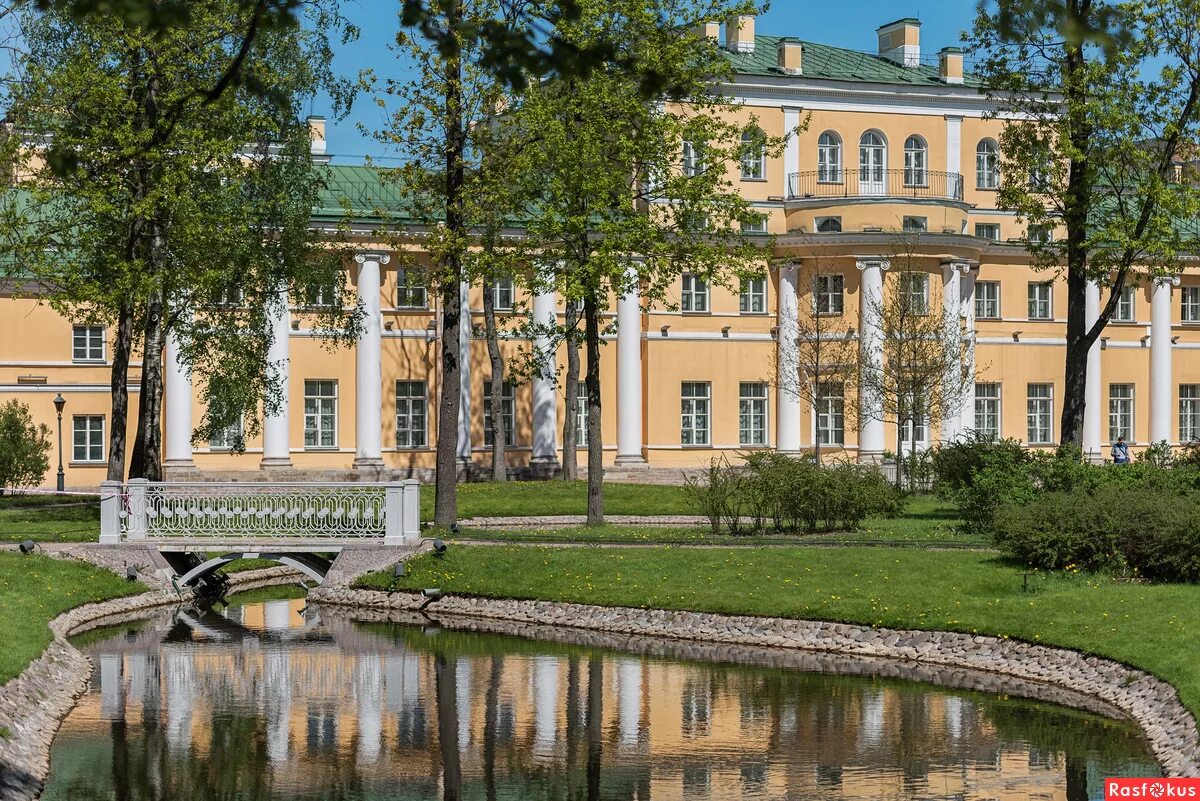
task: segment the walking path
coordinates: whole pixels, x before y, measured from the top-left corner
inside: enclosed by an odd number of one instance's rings
[[[548,515],[546,516],[519,516],[503,517],[487,516],[462,519],[461,525],[471,528],[494,529],[521,529],[534,528],[539,529],[564,528],[587,524],[587,515]],[[709,519],[703,516],[693,515],[660,515],[656,516],[634,515],[604,515],[605,524],[625,526],[688,527],[709,526]]]

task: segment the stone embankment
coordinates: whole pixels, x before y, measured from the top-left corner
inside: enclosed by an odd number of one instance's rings
[[[978,671],[1059,688],[1105,703],[1136,721],[1142,728],[1153,751],[1168,776],[1200,775],[1200,746],[1195,719],[1170,685],[1147,673],[1110,660],[1069,650],[1005,639],[950,632],[879,629],[856,625],[785,619],[593,606],[563,603],[445,596],[432,602],[415,593],[389,593],[323,585],[309,592],[309,602],[349,606],[370,610],[421,611],[436,620],[442,616],[504,622],[536,627],[567,627],[591,632],[692,641],[712,645],[794,649],[824,653],[905,661],[915,670],[931,666]],[[1073,704],[1092,709],[1091,704]]]

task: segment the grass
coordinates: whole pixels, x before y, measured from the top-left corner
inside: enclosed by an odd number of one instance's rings
[[[110,572],[80,562],[54,559],[38,555],[23,555],[10,551],[0,551],[0,641],[4,646],[0,651],[0,683],[8,681],[42,653],[52,638],[48,622],[64,611],[86,603],[131,595],[146,591],[146,587],[138,582],[130,582]]]
[[[1119,583],[1107,578],[1078,574],[1033,574],[1025,591],[1025,571],[992,553],[971,551],[937,552],[916,549],[860,548],[685,549],[670,547],[639,549],[516,546],[452,547],[443,559],[425,555],[408,563],[407,575],[396,580],[389,572],[367,575],[358,584],[384,590],[436,587],[462,594],[836,621],[909,629],[948,630],[992,635],[1066,647],[1111,658],[1144,669],[1173,684],[1193,713],[1200,713],[1200,663],[1195,658],[1195,640],[1200,631],[1200,586]]]
[[[13,542],[29,539],[40,542],[67,542],[96,540],[99,536],[99,497],[40,495],[0,496],[0,542]]]
[[[487,516],[507,517],[520,516],[585,515],[587,510],[586,481],[532,481],[528,482],[483,483],[460,484],[458,490],[458,510],[460,518]],[[617,483],[606,483],[604,491],[605,513],[609,515],[687,515],[695,513],[681,487]],[[424,484],[421,488],[421,512],[423,520],[431,520],[433,515],[434,487]]]

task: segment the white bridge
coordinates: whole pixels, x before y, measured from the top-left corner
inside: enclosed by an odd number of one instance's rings
[[[320,581],[329,563],[314,554],[337,552],[351,546],[417,547],[419,540],[419,482],[412,480],[382,484],[334,483],[154,482],[134,478],[126,483],[105,481],[101,485],[101,544],[149,546],[167,555],[185,553],[206,555],[217,550],[227,553],[180,571],[185,584],[236,558],[265,558],[291,565]]]

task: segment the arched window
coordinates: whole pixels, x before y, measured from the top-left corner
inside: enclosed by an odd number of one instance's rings
[[[923,187],[928,185],[928,149],[926,143],[921,137],[914,135],[906,139],[904,154],[904,185],[911,187]]]
[[[695,143],[688,141],[683,141],[682,172],[685,177],[693,177],[703,172],[704,167],[703,162],[703,158],[705,149],[703,141]]]
[[[819,183],[842,183],[842,143],[840,137],[835,133],[826,130],[819,138],[817,159]]]
[[[999,163],[999,150],[997,145],[993,140],[985,139],[978,143],[976,154],[977,188],[982,189],[998,189],[1000,180]]]
[[[842,229],[841,217],[823,217],[817,219],[817,231],[823,233],[840,233]]]
[[[742,137],[741,177],[745,180],[765,180],[765,135],[759,128],[752,127],[745,130]]]
[[[873,131],[867,131],[860,139],[860,184],[864,186],[864,191],[873,194],[883,194],[885,185],[886,155],[886,145],[881,135]]]

